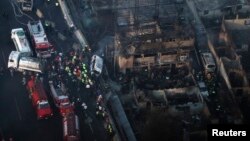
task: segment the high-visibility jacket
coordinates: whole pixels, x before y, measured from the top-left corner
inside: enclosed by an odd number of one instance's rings
[[[70,72],[68,72],[68,75],[71,76],[73,74]]]
[[[67,72],[68,72],[70,68],[67,66],[65,68],[66,73]]]

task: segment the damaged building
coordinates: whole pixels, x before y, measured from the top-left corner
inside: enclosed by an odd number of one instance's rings
[[[235,15],[239,13],[243,13],[242,14],[250,12],[249,9],[250,8],[249,1],[245,0],[195,0],[195,5],[197,10],[200,17],[204,19],[219,18],[221,18],[226,15]]]
[[[230,64],[238,64],[236,68],[231,68],[235,66],[233,65],[228,65],[228,75],[231,80],[231,87],[235,89],[234,92],[237,93],[244,93],[249,95],[249,83],[250,77],[249,79],[250,70],[249,61],[247,61],[250,55],[249,53],[249,49],[248,49],[250,44],[249,39],[250,34],[249,33],[250,29],[250,25],[247,23],[250,22],[250,19],[233,19],[231,20],[224,20],[222,26],[222,34],[227,45],[230,46],[235,53],[235,62],[238,62],[236,63],[229,63]],[[229,61],[224,59],[223,61],[224,63],[228,63],[228,62]]]
[[[114,68],[119,72],[123,72],[124,73],[129,70],[130,71],[139,70],[144,67],[151,68],[159,66],[166,66],[174,64],[178,64],[177,65],[185,63],[188,59],[189,51],[193,49],[194,45],[194,34],[192,28],[181,14],[181,13],[185,11],[183,4],[176,4],[175,1],[166,1],[162,0],[156,1],[151,0],[147,1],[143,0],[136,0],[127,2],[123,1],[117,0],[117,5],[122,5],[125,7],[116,10],[116,28],[115,43],[114,48],[109,48],[107,52],[107,56],[112,56]]]
[[[189,10],[182,1],[168,0],[131,0],[129,1],[115,0],[115,6],[120,8],[114,9],[116,18],[115,25],[115,29],[114,46],[107,47],[106,54],[107,60],[117,74],[121,74],[126,81],[121,83],[121,90],[117,93],[120,99],[126,114],[135,134],[138,140],[142,135],[144,127],[143,123],[147,122],[149,117],[152,116],[154,111],[161,111],[162,114],[168,112],[190,122],[195,121],[198,123],[205,121],[210,114],[208,110],[198,87],[192,73],[192,65],[190,61],[190,51],[194,51],[194,44],[195,40],[193,28],[189,22],[187,14]],[[196,131],[200,129],[201,125],[200,126],[191,131]],[[201,114],[206,116],[201,118]]]

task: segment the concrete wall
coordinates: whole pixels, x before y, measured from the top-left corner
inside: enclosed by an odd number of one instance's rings
[[[199,11],[198,13],[201,18],[217,18],[221,17],[227,13],[225,12],[224,12],[220,9],[209,9],[209,13],[208,14],[204,14],[205,9],[206,10],[205,8],[204,11]],[[238,13],[245,13],[250,12],[250,5],[242,5],[242,9],[238,10]]]
[[[176,54],[162,55],[160,52],[159,55],[156,54],[152,56],[144,57],[134,58],[136,57],[132,56],[128,58],[122,57],[123,56],[118,56],[118,65],[120,72],[124,72],[126,69],[130,69],[134,67],[144,67],[158,65],[172,64],[176,64],[182,62],[179,59],[179,58],[178,54]],[[158,58],[160,59],[157,59]]]
[[[163,45],[166,47],[170,48],[185,47],[193,47],[194,45],[194,38],[189,38],[191,39],[185,40],[176,39],[176,41],[169,42],[171,41],[167,42],[165,42],[167,41],[163,42]]]

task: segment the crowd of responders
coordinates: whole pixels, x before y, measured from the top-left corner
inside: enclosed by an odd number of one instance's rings
[[[93,89],[95,89],[96,99],[96,116],[104,121],[104,126],[108,134],[108,135],[112,136],[114,135],[114,131],[111,122],[110,117],[106,110],[102,93],[97,87],[94,80],[91,76],[88,70],[89,70],[89,65],[87,58],[88,52],[86,51],[79,51],[71,50],[65,54],[59,53],[55,53],[52,58],[52,62],[47,62],[48,72],[48,78],[51,79],[55,80],[55,81],[59,86],[62,81],[66,86],[70,83],[81,83],[87,88],[89,88],[93,86]],[[87,106],[85,102],[82,102],[81,107],[82,105],[83,110],[87,110]],[[78,99],[80,103],[81,103],[80,99]]]
[[[71,82],[75,83],[78,82],[83,84],[87,88],[91,88],[89,87],[93,85],[93,81],[88,70],[89,70],[87,56],[87,52],[85,51],[81,51],[71,50],[65,54],[55,52],[55,53],[52,58],[51,62],[47,62],[47,63],[48,78],[51,79],[55,80],[58,82],[62,82],[66,84],[66,85],[70,83]]]
[[[104,120],[104,126],[107,132],[111,137],[112,135],[113,137],[114,133],[110,119],[109,115],[106,110],[103,97],[99,89],[98,91],[97,89],[96,94],[97,94],[96,99],[96,116],[101,119]]]

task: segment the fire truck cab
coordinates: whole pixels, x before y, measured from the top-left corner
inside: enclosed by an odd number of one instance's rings
[[[29,21],[27,26],[32,40],[33,45],[35,46],[35,50],[37,55],[37,57],[46,58],[51,57],[51,50],[52,46],[48,40],[48,39],[42,24],[40,20],[38,21]]]

